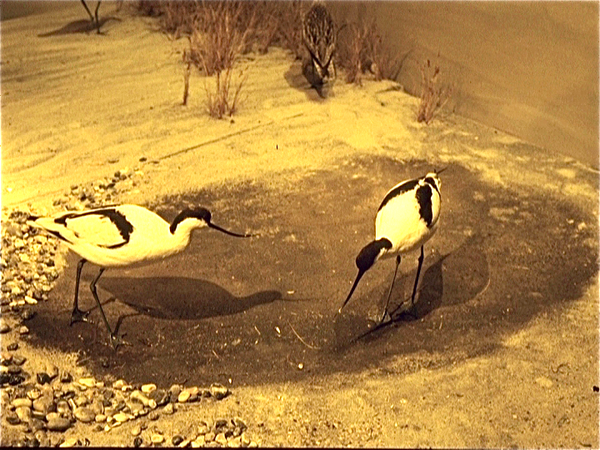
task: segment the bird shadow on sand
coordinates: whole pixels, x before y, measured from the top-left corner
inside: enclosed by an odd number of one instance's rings
[[[419,282],[420,286],[414,306],[410,309],[410,296],[399,301],[397,297],[399,292],[404,292],[403,285],[408,282],[411,288],[417,269],[397,278],[389,308],[390,316],[380,324],[364,316],[356,315],[339,315],[335,323],[335,331],[338,348],[343,348],[360,340],[377,340],[404,323],[418,321],[426,317],[442,306],[450,306],[466,302],[484,292],[490,284],[490,274],[489,265],[482,247],[483,238],[480,234],[469,238],[458,248],[440,257],[426,269]],[[446,280],[443,279],[446,271]]]
[[[307,99],[316,102],[325,102],[327,95],[320,93],[315,88],[311,86],[305,77],[302,72],[302,61],[296,61],[289,66],[288,70],[284,73],[284,77],[290,87],[306,94]]]
[[[147,277],[134,279],[125,277],[105,277],[97,284],[103,289],[109,292],[120,302],[132,308],[139,313],[160,319],[181,320],[196,320],[239,313],[259,305],[269,303],[282,298],[282,293],[273,290],[257,292],[243,297],[237,297],[215,283],[199,279],[180,277]]]
[[[38,34],[38,37],[47,37],[71,34],[82,33],[89,33],[93,32],[96,33],[97,29],[96,25],[89,20],[78,20],[69,23],[58,29],[44,33]],[[120,22],[121,19],[114,17],[106,17],[99,20],[99,28],[101,29],[103,25],[110,21],[116,21]],[[101,30],[99,34],[106,34]]]

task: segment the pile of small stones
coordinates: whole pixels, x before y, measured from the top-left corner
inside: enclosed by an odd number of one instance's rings
[[[128,444],[136,447],[168,445],[182,447],[257,447],[248,435],[246,424],[239,418],[199,422],[195,432],[188,436],[174,435],[170,439],[161,432],[158,420],[161,415],[171,415],[186,404],[220,400],[231,394],[227,387],[215,383],[207,389],[174,385],[168,389],[158,389],[155,384],[133,385],[119,379],[109,386],[90,377],[75,380],[69,372],[59,373],[59,369],[53,366],[32,376],[25,369],[26,358],[18,354],[18,340],[30,332],[24,322],[32,318],[36,304],[47,299],[59,275],[55,262],[57,251],[57,240],[49,237],[26,223],[27,218],[36,212],[13,210],[2,221],[1,282],[0,303],[0,332],[3,344],[0,356],[0,404],[3,423],[20,428],[23,434],[19,443],[2,442],[3,445],[72,447],[91,445],[88,438],[65,438],[63,434],[77,423],[88,424],[94,432],[107,432],[128,422],[136,423],[131,429],[132,441]],[[129,190],[137,184],[136,177],[143,174],[136,169],[123,169],[106,179],[83,186],[74,186],[53,204],[67,210],[80,210],[114,203],[122,191]],[[7,339],[13,332],[17,333],[16,339]]]
[[[80,210],[99,207],[117,203],[121,193],[130,191],[139,184],[139,178],[144,174],[137,167],[132,169],[127,168],[116,171],[113,176],[109,177],[83,185],[74,185],[59,198],[54,201],[52,205],[68,210]]]
[[[211,446],[218,447],[255,447],[256,443],[251,440],[247,432],[247,426],[241,418],[201,421],[196,424],[195,431],[187,436],[177,434],[169,438],[161,431],[158,420],[161,415],[171,415],[187,404],[221,400],[230,394],[229,388],[216,383],[205,389],[194,386],[173,385],[168,389],[160,389],[154,384],[132,385],[120,379],[108,385],[91,377],[74,379],[69,372],[60,373],[56,367],[50,367],[47,371],[37,373],[34,381],[13,386],[6,386],[1,391],[1,403],[3,420],[9,425],[21,427],[22,437],[20,442],[3,444],[34,446],[78,446],[87,445],[85,440],[75,438],[65,439],[62,434],[77,423],[88,424],[93,432],[108,432],[129,422],[134,423],[130,430],[132,447],[164,444],[185,447]],[[24,358],[10,352],[1,352],[1,365],[9,370],[24,363]]]

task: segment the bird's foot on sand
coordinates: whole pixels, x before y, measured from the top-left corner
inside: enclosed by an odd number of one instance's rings
[[[90,312],[91,311],[81,311],[80,309],[76,308],[72,311],[70,322],[71,327],[74,323],[79,322],[88,322],[88,316]]]

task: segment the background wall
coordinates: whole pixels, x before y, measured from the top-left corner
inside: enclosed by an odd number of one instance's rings
[[[401,55],[408,54],[398,79],[412,95],[419,95],[421,79],[420,65],[428,58],[440,64],[444,78],[455,86],[453,96],[448,105],[457,113],[484,123],[543,147],[576,158],[598,168],[598,28],[599,8],[597,2],[429,2],[425,1],[345,2],[327,2],[338,23],[375,19],[386,43]],[[1,9],[3,20],[65,6],[63,2],[21,2],[3,1]],[[82,7],[82,21],[88,17]]]
[[[453,96],[448,105],[458,113],[484,123],[540,146],[576,158],[598,168],[598,17],[598,2],[428,2],[394,1],[390,2],[328,2],[337,23],[375,19],[379,30],[387,44],[402,55],[409,52],[398,78],[410,94],[419,95],[421,82],[420,64],[428,58],[440,64],[444,78],[455,86]]]

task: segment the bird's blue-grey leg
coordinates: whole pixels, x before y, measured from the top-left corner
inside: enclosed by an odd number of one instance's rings
[[[98,274],[95,278],[90,284],[90,288],[93,295],[100,311],[104,322],[110,334],[111,343],[115,349],[120,345],[125,343],[124,341],[112,331],[106,316],[103,310],[101,303],[97,294],[96,284],[105,270],[104,268],[100,268]]]
[[[85,1],[86,0],[80,0],[87,12],[91,20],[93,24],[94,22],[94,17],[88,7]]]
[[[70,324],[71,325],[76,322],[82,322],[87,321],[87,317],[90,311],[85,312],[81,311],[78,307],[78,297],[80,278],[83,266],[87,260],[82,259],[78,262],[77,269],[75,289],[74,304]]]
[[[384,310],[380,320],[381,324],[385,319],[386,314],[387,316],[389,303],[393,289],[395,281],[395,279],[397,275],[397,271],[401,261],[401,256],[397,254],[396,261],[396,265],[394,274],[390,288],[388,294]]]
[[[417,289],[420,273],[422,266],[424,258],[424,253],[423,246],[421,246],[421,252],[418,261],[418,267],[417,271],[411,299],[411,308],[415,306],[414,305]]]
[[[99,22],[98,13],[101,2],[101,0],[98,0],[97,5],[95,11],[95,22],[96,20],[97,33],[100,34],[100,26]]]

